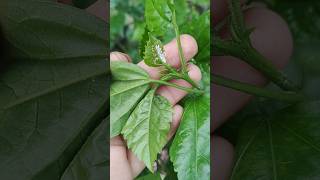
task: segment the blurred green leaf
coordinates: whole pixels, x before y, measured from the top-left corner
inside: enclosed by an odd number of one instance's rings
[[[320,134],[318,130],[320,127],[320,104],[317,100],[316,102],[307,102],[289,107],[282,110],[271,116],[259,116],[248,121],[242,126],[236,149],[236,157],[235,166],[232,173],[231,179],[255,179],[263,177],[266,179],[303,179],[307,178],[312,179],[318,179],[320,167]]]
[[[14,50],[13,54],[16,58],[14,63],[0,77],[0,169],[1,179],[12,180],[31,179],[38,180],[54,180],[59,179],[94,129],[101,123],[101,119],[108,113],[108,65],[106,59],[107,24],[82,10],[58,3],[49,1],[33,0],[7,0],[7,9],[3,23],[5,34]]]
[[[72,161],[67,168],[63,174],[60,180],[88,180],[109,179],[109,148],[107,145],[109,129],[108,124],[109,119],[107,118],[102,121],[102,122],[93,132],[88,138]]]
[[[210,13],[211,12],[207,11],[202,14],[202,15],[198,17],[194,17],[191,21],[185,24],[181,27],[181,32],[184,33],[189,34],[193,36],[197,42],[198,46],[198,53],[195,58],[197,62],[209,62],[210,60]]]
[[[168,31],[170,24],[171,19],[171,15],[170,10],[167,4],[167,1],[161,0],[146,0],[145,3],[145,19],[148,30],[154,35],[157,36],[163,36]]]

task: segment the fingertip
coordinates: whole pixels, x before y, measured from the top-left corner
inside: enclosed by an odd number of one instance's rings
[[[132,61],[129,55],[127,55],[127,54],[115,51],[116,52],[111,52],[110,55],[110,60],[113,61],[117,61],[130,62]]]
[[[198,50],[198,45],[196,40],[195,39],[195,38],[188,34],[182,34],[180,37],[181,44],[184,54],[187,57],[185,58],[189,60],[197,54]]]
[[[188,74],[191,79],[196,82],[200,82],[201,78],[202,80],[202,75],[201,71],[199,67],[193,64],[189,64],[188,67]]]
[[[182,34],[180,37],[181,47],[182,45],[182,50],[186,60],[187,61],[191,60],[197,53],[198,51],[198,46],[196,40],[190,35],[186,34]],[[179,53],[178,48],[177,41],[178,40],[174,39],[173,40],[164,46],[164,48],[168,62],[170,65],[176,68],[178,68],[181,66],[180,61]]]
[[[293,39],[288,25],[284,19],[276,13],[266,8],[260,7],[255,7],[249,9],[245,14],[246,24],[251,27],[255,28],[251,35],[251,41],[254,47],[268,59],[277,67],[281,69],[288,63],[290,59],[293,52]]]

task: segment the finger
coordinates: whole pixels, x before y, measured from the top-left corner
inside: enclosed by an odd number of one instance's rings
[[[128,162],[127,156],[127,152],[126,145],[125,147],[122,140],[119,135],[110,140],[110,179],[113,180],[113,179],[128,180],[132,179],[132,173],[130,170],[130,165]]]
[[[108,6],[110,5],[106,4],[110,2],[106,0],[99,0],[93,4],[86,9],[86,11],[106,21],[109,19],[108,15],[109,15],[107,7],[110,7]]]
[[[182,48],[186,61],[188,61],[194,57],[198,51],[198,47],[196,41],[192,36],[185,34],[180,36],[180,37]],[[164,50],[166,55],[167,63],[176,68],[180,68],[180,61],[177,43],[175,39],[170,42],[164,46]],[[147,71],[151,77],[151,78],[155,79],[159,79],[160,77],[160,71],[161,69],[157,67],[150,67],[143,62],[145,61],[141,61],[138,65]]]
[[[251,39],[253,46],[276,66],[280,69],[284,67],[288,62],[292,53],[293,45],[291,34],[285,21],[279,16],[273,12],[264,8],[252,8],[245,12],[245,18],[247,26],[256,28],[254,32],[251,35]],[[250,100],[251,96],[240,92],[219,86],[214,85],[212,88],[212,92],[215,98],[212,99],[213,109],[213,123],[211,123],[211,128],[213,130],[220,126],[223,122],[240,109]],[[213,72],[220,75],[243,82],[244,82],[260,86],[264,86],[267,82],[265,78],[261,74],[244,62],[238,59],[229,57],[214,57],[213,62],[214,69]]]
[[[173,87],[167,86],[162,86],[158,88],[157,93],[162,96],[166,98],[172,105],[174,105],[180,101],[186,94],[187,96],[187,92]],[[201,72],[199,68],[196,65],[190,64],[188,66],[188,72],[189,76],[193,81],[197,83],[198,82],[201,80]],[[176,84],[180,86],[187,87],[189,88],[192,87],[189,83],[184,80],[180,79],[175,79],[170,81],[170,82]]]
[[[182,106],[178,105],[175,105],[173,108],[173,116],[171,124],[170,129],[168,136],[168,140],[170,140],[176,132],[176,131],[179,126],[181,118],[183,113],[183,109]]]
[[[211,9],[213,13],[213,23],[214,25],[221,21],[223,19],[227,16],[229,12],[228,9],[228,0],[213,0],[211,4]],[[241,0],[241,3],[243,4],[247,1],[245,0]]]
[[[228,141],[220,137],[218,137],[214,136],[211,140],[211,157],[212,167],[211,165],[212,178],[210,179],[219,180],[228,180],[230,177],[233,165],[234,152],[233,147]]]
[[[183,110],[183,108],[179,105],[177,105],[173,107],[173,117],[170,129],[168,136],[168,140],[174,135],[178,127],[182,116]],[[134,176],[132,177],[135,177],[140,174],[143,169],[145,168],[145,163],[144,165],[143,161],[139,160],[137,156],[129,150],[128,153],[128,158],[130,165],[132,168],[132,173]]]
[[[110,60],[113,61],[119,61],[130,62],[132,61],[129,55],[119,52],[111,52],[110,55]]]

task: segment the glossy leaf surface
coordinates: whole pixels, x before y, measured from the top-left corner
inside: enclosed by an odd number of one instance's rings
[[[198,61],[197,56],[195,61],[202,73],[202,78],[199,85],[204,91],[204,95],[198,96],[190,95],[184,99],[184,113],[181,120],[180,125],[174,138],[170,151],[170,159],[173,163],[174,169],[177,173],[178,179],[197,180],[210,179],[210,67],[209,62],[203,61]],[[209,52],[209,49],[204,50]],[[205,58],[209,58],[209,56]]]
[[[210,178],[210,114],[210,100],[206,95],[201,97],[189,97],[186,101],[184,108],[184,113],[180,125],[176,134],[174,140],[170,149],[170,158],[174,165],[174,169],[178,174],[178,179],[191,180],[202,180]]]

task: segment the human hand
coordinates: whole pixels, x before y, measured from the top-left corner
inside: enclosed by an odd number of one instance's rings
[[[107,7],[108,7],[107,4],[108,3],[110,2],[106,0],[97,0],[97,1],[86,9],[86,11],[106,21],[108,20],[108,15],[109,15]],[[56,0],[59,2],[72,5],[72,0]]]
[[[254,47],[268,59],[277,67],[281,69],[287,64],[292,53],[293,46],[291,34],[285,21],[279,16],[262,5],[255,5],[244,12],[244,17],[247,27],[254,27],[255,29],[251,35],[251,41]],[[213,118],[211,125],[211,133],[229,119],[234,114],[247,104],[252,97],[244,93],[216,85],[213,85],[211,89],[213,94],[212,109]],[[214,73],[228,78],[255,85],[260,86],[266,85],[267,81],[260,73],[247,64],[236,58],[224,56],[226,57],[214,57],[213,60]],[[211,144],[212,152],[211,156],[212,162],[211,171],[214,173],[212,179],[219,180],[229,179],[231,173],[233,162],[233,147],[227,140],[213,135]],[[214,12],[213,23],[215,25],[228,15],[228,0],[213,0],[212,4],[212,11]],[[228,37],[228,28],[225,28],[221,34],[221,38]]]
[[[116,136],[110,140],[110,179],[124,180],[128,180],[132,179],[138,175],[145,167],[144,163],[137,158],[127,147],[125,142],[121,136]],[[177,104],[187,93],[187,92],[172,87],[166,86],[162,86],[157,90],[157,94],[158,94],[168,99],[171,104],[173,108],[173,117],[170,130],[168,136],[168,140],[173,136],[177,129],[183,112],[183,108]],[[181,41],[182,47],[186,60],[189,61],[194,56],[195,56],[198,50],[197,44],[193,37],[186,35],[181,35],[180,39]],[[170,42],[164,46],[167,62],[172,66],[176,68],[180,68],[180,63],[177,44],[175,39]],[[143,62],[145,61],[141,61],[138,65],[142,68],[149,73],[150,77],[154,79],[160,79],[160,68],[150,67]],[[198,83],[201,79],[201,71],[196,65],[190,64],[188,66],[188,73],[191,79]],[[124,61],[130,63],[131,59],[128,55],[118,52],[112,52],[110,55],[110,61]],[[171,80],[171,82],[181,86],[188,87],[192,86],[184,80],[178,79],[180,80]]]

